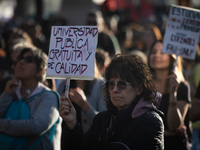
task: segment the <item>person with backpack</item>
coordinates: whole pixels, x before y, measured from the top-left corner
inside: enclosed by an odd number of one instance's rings
[[[48,57],[43,51],[35,47],[27,47],[22,50],[17,59],[14,74],[15,78],[7,82],[5,90],[0,97],[0,150],[26,150],[30,149],[45,150],[60,150],[61,126],[61,120],[58,112],[60,101],[59,94],[43,84],[45,77],[46,70]]]
[[[66,141],[66,145],[74,149],[89,150],[137,150],[149,149],[154,150],[164,150],[164,126],[162,118],[164,114],[156,108],[160,104],[161,94],[157,93],[156,83],[153,79],[147,64],[138,56],[132,55],[121,55],[117,54],[112,60],[105,70],[105,84],[102,85],[105,103],[107,109],[98,113],[93,119],[93,123],[87,132],[83,134],[81,132],[81,127],[77,120],[76,111],[69,97],[66,101],[65,97],[61,97],[61,104],[59,110],[60,115],[66,123],[66,125],[64,129],[70,137],[69,141]]]

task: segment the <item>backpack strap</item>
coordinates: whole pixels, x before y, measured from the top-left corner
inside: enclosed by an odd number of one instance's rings
[[[52,126],[50,130],[49,141],[52,142],[53,140],[53,136],[55,132],[56,126],[60,121],[60,117],[58,117],[58,119],[56,123]],[[34,143],[30,148],[29,150],[33,150],[35,147],[43,138],[49,130],[48,131],[41,135]],[[28,102],[34,98],[35,98],[44,93],[48,91],[49,90],[46,90],[38,94],[31,97],[30,99],[26,100],[26,102]],[[60,106],[60,94],[59,96],[58,92],[51,90],[49,91],[52,92],[53,92],[57,95],[59,104]]]
[[[48,91],[49,90],[45,90],[41,92],[32,96],[26,100],[25,101],[26,103],[30,101],[39,96]],[[21,100],[21,99],[20,98],[20,100]]]
[[[56,127],[57,123],[58,125],[60,121],[60,117],[58,117],[58,119],[56,123],[54,124],[50,130],[52,130],[50,132],[49,141],[52,142],[53,140],[53,136],[55,132]],[[59,107],[60,105],[60,96],[58,92],[51,90],[57,95],[59,102]]]

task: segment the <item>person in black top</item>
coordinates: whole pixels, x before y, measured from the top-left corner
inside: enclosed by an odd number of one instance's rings
[[[190,88],[189,83],[185,79],[182,72],[182,66],[181,57],[176,57],[175,55],[171,55],[162,52],[163,44],[163,40],[158,40],[153,43],[149,53],[148,60],[148,64],[153,74],[154,72],[154,78],[157,84],[158,92],[162,94],[162,98],[159,109],[161,111],[165,114],[164,121],[165,130],[164,137],[165,150],[175,150],[179,149],[182,150],[186,150],[190,149],[190,140],[191,130],[189,124],[190,124],[188,116],[188,111],[190,104],[191,100],[190,93]],[[177,64],[178,65],[174,66],[176,58],[177,60]]]
[[[76,111],[70,99],[70,91],[69,94],[69,100],[66,100],[65,97],[61,97],[61,103],[59,111],[60,115],[66,123],[65,130],[70,138],[66,143],[68,149],[103,150],[112,150],[110,149],[121,150],[127,149],[136,150],[148,149],[155,150],[164,150],[164,126],[162,118],[164,114],[156,108],[160,104],[161,94],[157,93],[156,83],[153,79],[147,64],[138,56],[132,55],[116,55],[115,57],[107,67],[105,71],[105,83],[102,87],[104,96],[104,100],[107,110],[100,112],[94,117],[92,125],[86,133],[82,134],[80,125],[77,121],[76,115]]]
[[[196,91],[196,92],[194,100],[192,104],[192,106],[189,112],[189,117],[192,122],[194,122],[200,120],[200,80]]]

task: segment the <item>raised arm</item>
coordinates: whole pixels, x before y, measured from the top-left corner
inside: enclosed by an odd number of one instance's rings
[[[65,96],[63,96],[60,98],[61,102],[59,110],[59,113],[60,115],[67,125],[69,129],[74,129],[74,128],[76,125],[77,124],[76,111],[73,105],[70,100],[71,99],[66,100]]]

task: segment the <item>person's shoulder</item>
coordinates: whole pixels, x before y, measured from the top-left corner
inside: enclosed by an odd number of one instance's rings
[[[94,119],[98,119],[103,117],[103,116],[107,114],[107,112],[106,111],[102,111],[98,113],[94,118]]]
[[[182,81],[181,81],[179,85],[178,90],[182,90],[180,91],[184,90],[188,90],[190,87],[190,85],[188,81],[186,80]]]
[[[103,120],[103,118],[106,118],[104,117],[108,115],[107,111],[102,111],[100,112],[95,116],[93,120],[95,121],[93,122],[98,122]]]
[[[180,82],[179,86],[189,86],[189,81],[188,80],[184,80]]]
[[[138,117],[134,119],[133,118],[131,124],[138,127],[138,131],[140,131],[147,130],[148,127],[148,131],[148,132],[152,133],[156,134],[155,133],[159,132],[161,133],[164,129],[164,125],[162,116],[156,111],[152,110],[148,110],[147,112]]]
[[[163,121],[164,113],[159,110],[155,109],[152,109],[148,111],[142,115],[143,122],[144,121],[150,123],[150,122],[154,123],[157,122],[161,122],[162,124]]]
[[[55,97],[60,98],[60,94],[56,91],[49,89],[42,91],[44,92],[44,96],[46,96],[50,97],[55,98]]]
[[[185,80],[186,81],[182,81],[179,85],[177,92],[177,101],[185,101],[189,103],[191,102],[190,91],[190,86],[189,82]]]
[[[41,83],[39,83],[40,88],[43,90],[41,91],[42,95],[41,93],[42,97],[48,98],[49,100],[49,98],[52,99],[57,99],[55,98],[59,99],[60,98],[60,94],[58,92],[51,89],[45,85]]]
[[[103,77],[101,75],[99,78],[95,78],[94,80],[95,82],[99,82],[100,83],[105,81]]]
[[[143,119],[143,123],[144,125],[148,125],[148,127],[156,130],[160,130],[164,129],[164,125],[163,120],[164,115],[161,115],[158,111],[152,110],[148,111],[147,112],[145,115],[146,115]]]
[[[50,90],[45,90],[41,92],[41,97],[40,95],[39,101],[42,103],[48,103],[49,106],[54,106],[58,108],[59,108],[60,102],[60,96],[56,91]]]
[[[52,93],[60,95],[59,94],[58,92],[53,90],[47,86],[40,82],[38,85],[39,89],[43,90],[41,91],[45,93],[43,94],[48,94],[46,93],[51,94]]]
[[[93,89],[95,87],[99,89],[99,87],[101,87],[104,83],[104,79],[100,77],[101,78],[95,79],[93,80],[94,84],[93,85]]]

